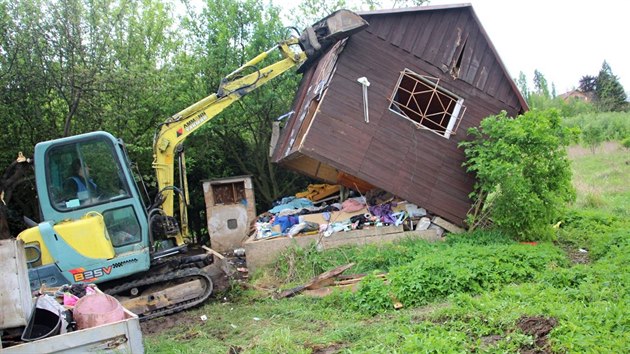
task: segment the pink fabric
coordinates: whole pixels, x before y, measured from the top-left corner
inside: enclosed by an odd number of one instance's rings
[[[355,212],[360,210],[364,208],[365,204],[356,199],[348,199],[342,203],[342,211],[347,212]]]
[[[63,296],[63,304],[69,306],[74,306],[79,299],[78,297],[72,294],[68,293],[64,293]]]

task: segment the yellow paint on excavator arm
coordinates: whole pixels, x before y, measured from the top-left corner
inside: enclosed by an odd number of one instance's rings
[[[162,207],[165,215],[174,216],[174,190],[165,188],[174,185],[174,177],[175,149],[192,133],[221,113],[227,107],[241,99],[242,96],[262,86],[274,78],[291,69],[298,66],[306,60],[306,54],[301,51],[296,52],[291,48],[298,43],[297,38],[292,38],[279,44],[266,52],[260,54],[236,70],[225,79],[229,79],[233,75],[256,65],[277,49],[282,55],[283,59],[242,77],[222,83],[221,89],[222,97],[215,94],[210,95],[185,109],[168,119],[163,125],[154,143],[154,156],[153,167],[156,171],[158,190],[163,192],[165,198]],[[188,236],[187,214],[186,206],[181,199],[179,203],[180,211],[181,234],[176,239],[178,244],[183,243],[183,237]],[[188,191],[184,190],[183,194],[188,195]]]

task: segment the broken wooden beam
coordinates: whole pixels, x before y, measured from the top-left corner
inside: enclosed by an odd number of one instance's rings
[[[348,263],[350,264],[343,265],[323,273],[313,278],[305,284],[283,291],[275,297],[278,299],[290,297],[294,296],[307,289],[312,290],[318,289],[334,283],[333,277],[337,276],[353,266],[356,263]]]

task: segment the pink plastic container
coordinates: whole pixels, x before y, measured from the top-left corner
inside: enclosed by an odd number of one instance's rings
[[[89,295],[87,295],[79,299],[76,304],[73,311],[73,317],[77,324],[78,329],[84,329],[99,326],[105,324],[123,320],[125,319],[125,314],[122,305],[113,297],[109,295],[100,293]]]

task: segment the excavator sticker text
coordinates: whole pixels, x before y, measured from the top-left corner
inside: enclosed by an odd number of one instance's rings
[[[93,281],[97,279],[102,276],[110,274],[112,270],[112,265],[107,267],[102,267],[90,270],[86,270],[83,268],[78,268],[70,270],[69,271],[73,276],[75,282],[84,281]]]
[[[184,129],[188,132],[189,132],[195,128],[203,123],[208,118],[205,112],[202,112],[194,119],[184,124]]]

